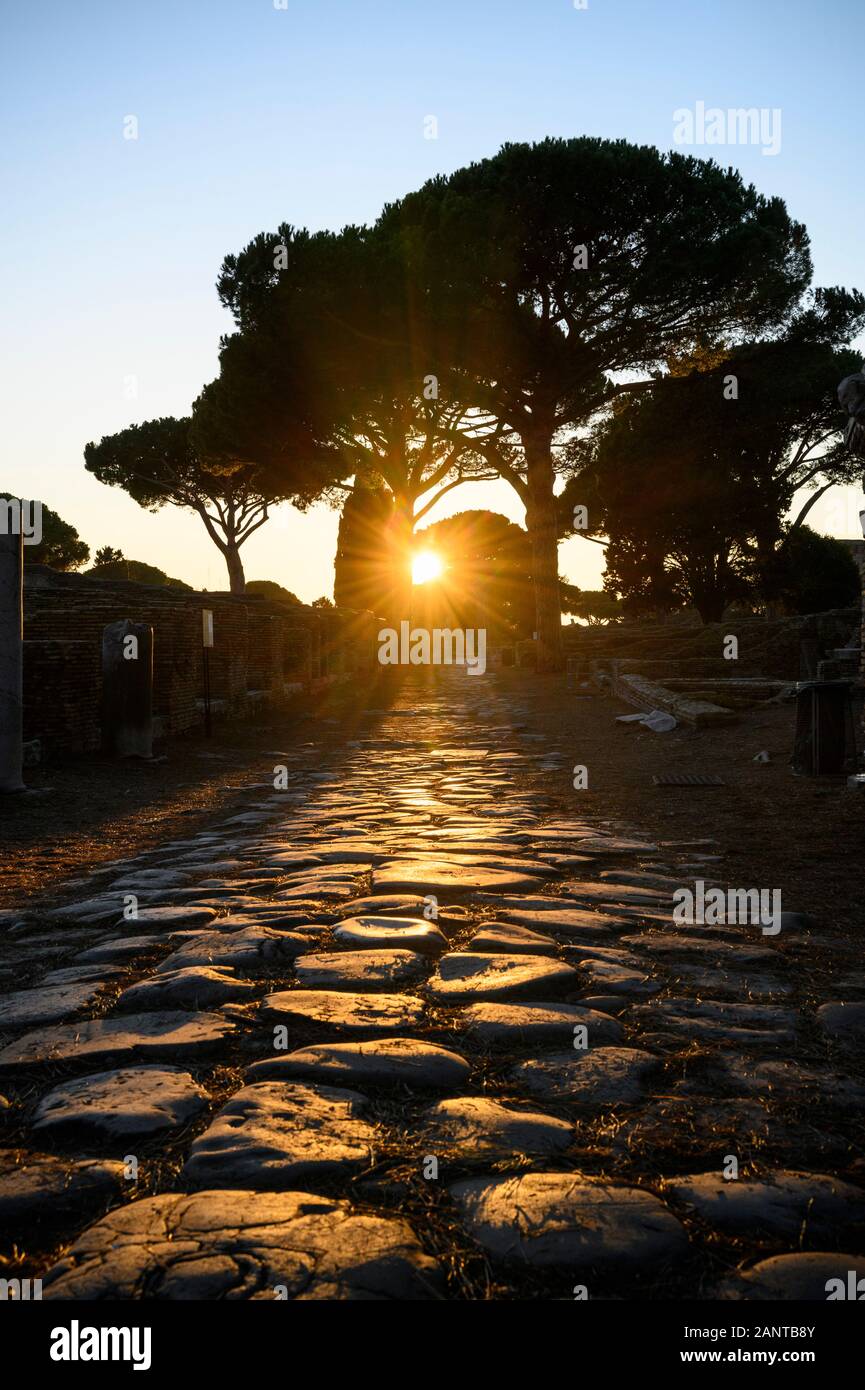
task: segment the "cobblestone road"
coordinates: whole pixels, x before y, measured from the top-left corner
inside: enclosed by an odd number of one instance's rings
[[[407,684],[393,707],[359,717],[355,734],[322,757],[312,744],[274,750],[242,813],[134,861],[106,866],[54,908],[29,904],[2,917],[0,1222],[8,1261],[3,1271],[41,1274],[46,1298],[826,1298],[827,1280],[865,1277],[865,1192],[861,1188],[863,975],[841,976],[825,1001],[808,989],[808,942],[821,925],[786,911],[777,932],[731,922],[681,925],[673,920],[673,892],[698,881],[725,888],[723,845],[654,839],[659,827],[591,824],[570,787],[570,753],[531,732],[530,703],[458,672],[434,684]]]

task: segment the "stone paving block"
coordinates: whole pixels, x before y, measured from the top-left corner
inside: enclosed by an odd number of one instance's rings
[[[392,1085],[453,1089],[465,1083],[470,1076],[470,1065],[459,1054],[436,1045],[411,1039],[394,1037],[376,1040],[312,1045],[293,1052],[264,1059],[251,1065],[246,1072],[251,1078],[278,1077],[284,1079],[310,1078],[314,1080],[383,1086]]]
[[[865,1223],[865,1191],[841,1180],[817,1174],[780,1170],[759,1178],[726,1180],[715,1171],[669,1180],[664,1185],[664,1192],[696,1213],[713,1228],[736,1236],[747,1236],[762,1232],[812,1245],[833,1236],[845,1236],[853,1225]]]
[[[346,1202],[301,1191],[278,1194],[228,1190],[185,1195],[172,1193],[140,1200],[114,1212],[86,1231],[45,1277],[43,1295],[46,1300],[132,1299],[143,1297],[176,1300],[200,1299],[409,1300],[436,1298],[443,1293],[443,1279],[437,1263],[424,1253],[406,1221],[354,1212]]]
[[[413,982],[423,977],[429,969],[428,963],[417,952],[401,949],[388,950],[340,951],[329,953],[310,953],[296,962],[295,973],[301,985],[309,988],[342,989],[353,991]]]
[[[143,1066],[96,1073],[55,1087],[39,1103],[34,1114],[33,1129],[52,1134],[70,1130],[90,1131],[94,1136],[109,1137],[145,1135],[182,1126],[208,1106],[208,1093],[186,1072],[176,1067]]]
[[[203,966],[188,966],[154,974],[123,990],[117,1001],[117,1009],[198,1009],[230,1002],[242,1002],[256,997],[258,990],[254,982],[237,976],[229,967]]]
[[[688,1240],[682,1225],[656,1196],[638,1189],[594,1183],[568,1173],[532,1173],[516,1177],[467,1179],[451,1186],[450,1191],[469,1233],[493,1259],[541,1267],[633,1272],[661,1266],[687,1253]]]
[[[461,864],[451,861],[427,859],[394,859],[380,864],[373,870],[372,883],[374,892],[433,894],[444,892],[506,891],[533,890],[543,881],[537,873],[520,872],[503,863],[498,867]],[[539,866],[546,872],[548,866]]]
[[[331,1087],[258,1080],[235,1093],[213,1120],[209,1128],[193,1142],[183,1173],[188,1181],[206,1187],[248,1187],[256,1189],[285,1189],[302,1181],[358,1171],[371,1163],[375,1131],[362,1117],[367,1102],[357,1092]]]
[[[0,1070],[59,1061],[97,1063],[115,1058],[122,1060],[183,1060],[212,1055],[223,1047],[226,1041],[237,1029],[234,1023],[216,1014],[175,1011],[161,1011],[152,1013],[94,1020],[72,1025],[59,1025],[27,1033],[0,1051]]]
[[[596,1108],[604,1106],[634,1104],[644,1096],[648,1082],[658,1067],[658,1059],[648,1052],[637,1049],[601,1046],[531,1058],[516,1064],[509,1073],[514,1082],[536,1096],[553,1101],[567,1100]]]
[[[422,1025],[425,1008],[423,1001],[405,994],[368,994],[326,990],[296,989],[270,994],[261,1003],[260,1016],[269,1022],[299,1025],[308,1022],[350,1033],[387,1033]]]
[[[191,967],[227,967],[249,973],[278,962],[289,962],[313,947],[310,939],[302,934],[277,931],[265,926],[254,926],[231,933],[208,932],[194,937],[171,954],[157,968],[163,974]]]
[[[576,1028],[586,1026],[591,1046],[622,1041],[625,1031],[616,1020],[583,1005],[558,1004],[553,1002],[534,1002],[522,1004],[507,1004],[491,1002],[481,1002],[467,1006],[458,1017],[469,1034],[483,1043],[535,1044],[573,1041]]]
[[[573,1127],[565,1121],[536,1111],[510,1109],[488,1098],[466,1097],[445,1100],[423,1112],[417,1137],[429,1154],[471,1159],[506,1157],[516,1153],[530,1156],[555,1154],[566,1150],[573,1142]]]
[[[505,998],[575,989],[579,983],[577,973],[568,965],[542,957],[520,954],[465,953],[452,951],[441,959],[437,970],[426,986],[429,996],[441,1002],[468,1003],[478,1000]]]
[[[403,917],[380,917],[373,914],[343,920],[334,930],[334,940],[341,945],[357,949],[409,949],[424,955],[437,955],[447,948],[448,942],[440,928],[434,922]]]
[[[860,1302],[865,1292],[865,1258],[859,1255],[816,1252],[780,1255],[759,1262],[732,1275],[719,1286],[715,1293],[715,1298],[741,1301],[812,1302],[840,1301],[854,1299]]]
[[[129,1185],[125,1182],[123,1164],[113,1160],[90,1159],[81,1160],[7,1149],[0,1151],[0,1243],[7,1248],[16,1242],[26,1244],[28,1248],[45,1247],[62,1231],[73,1230],[104,1209],[111,1202],[122,1198]]]
[[[0,998],[0,1031],[4,1032],[50,1023],[69,1017],[90,1005],[98,997],[104,982],[98,980],[93,982],[63,983],[17,991]]]

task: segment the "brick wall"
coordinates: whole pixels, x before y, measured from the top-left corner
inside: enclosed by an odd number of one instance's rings
[[[375,664],[375,634],[381,622],[372,615],[283,604],[259,597],[187,592],[123,582],[101,581],[33,566],[25,574],[25,738],[40,738],[49,746],[78,750],[97,748],[101,741],[101,643],[105,625],[126,617],[154,629],[154,712],[160,733],[173,736],[201,724],[204,693],[202,609],[213,612],[214,645],[209,654],[211,693],[219,717],[244,715],[252,691],[257,701],[279,706],[292,697],[298,683],[307,688],[323,679],[344,679]]]
[[[91,641],[25,640],[24,649],[24,740],[39,739],[47,746],[75,746],[85,752],[100,746],[101,652]]]

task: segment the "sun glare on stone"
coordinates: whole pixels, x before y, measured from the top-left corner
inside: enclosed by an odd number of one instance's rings
[[[412,566],[412,581],[414,585],[420,585],[439,578],[444,570],[440,557],[431,551],[424,551],[416,554],[413,559]]]

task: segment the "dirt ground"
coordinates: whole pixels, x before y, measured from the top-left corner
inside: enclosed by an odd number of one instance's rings
[[[543,737],[537,747],[562,753],[565,769],[549,775],[560,788],[562,809],[578,818],[629,824],[661,840],[715,837],[725,854],[723,878],[741,887],[781,888],[784,908],[812,913],[821,923],[844,932],[865,927],[861,882],[865,841],[865,794],[847,789],[843,778],[794,777],[789,764],[794,734],[795,706],[768,704],[742,714],[737,724],[698,731],[681,726],[669,734],[655,734],[632,724],[616,724],[615,715],[634,712],[605,694],[581,699],[564,690],[564,678],[540,677],[528,672],[506,671],[485,677],[495,690],[515,695],[525,704],[527,728]],[[210,741],[198,734],[173,739],[158,750],[164,761],[115,763],[97,755],[63,758],[27,774],[35,794],[0,799],[0,907],[20,906],[32,893],[54,892],[102,862],[136,854],[163,841],[195,834],[213,813],[244,809],[243,787],[272,773],[276,752],[284,748],[308,753],[310,770],[339,753],[340,744],[375,728],[375,709],[389,704],[389,692],[379,683],[333,691],[306,708],[269,722],[223,725]],[[724,777],[727,786],[717,789],[654,787],[651,776],[667,772],[709,773]],[[575,792],[568,769],[578,763],[588,767],[588,789]],[[770,764],[754,764],[754,755],[766,748]]]

